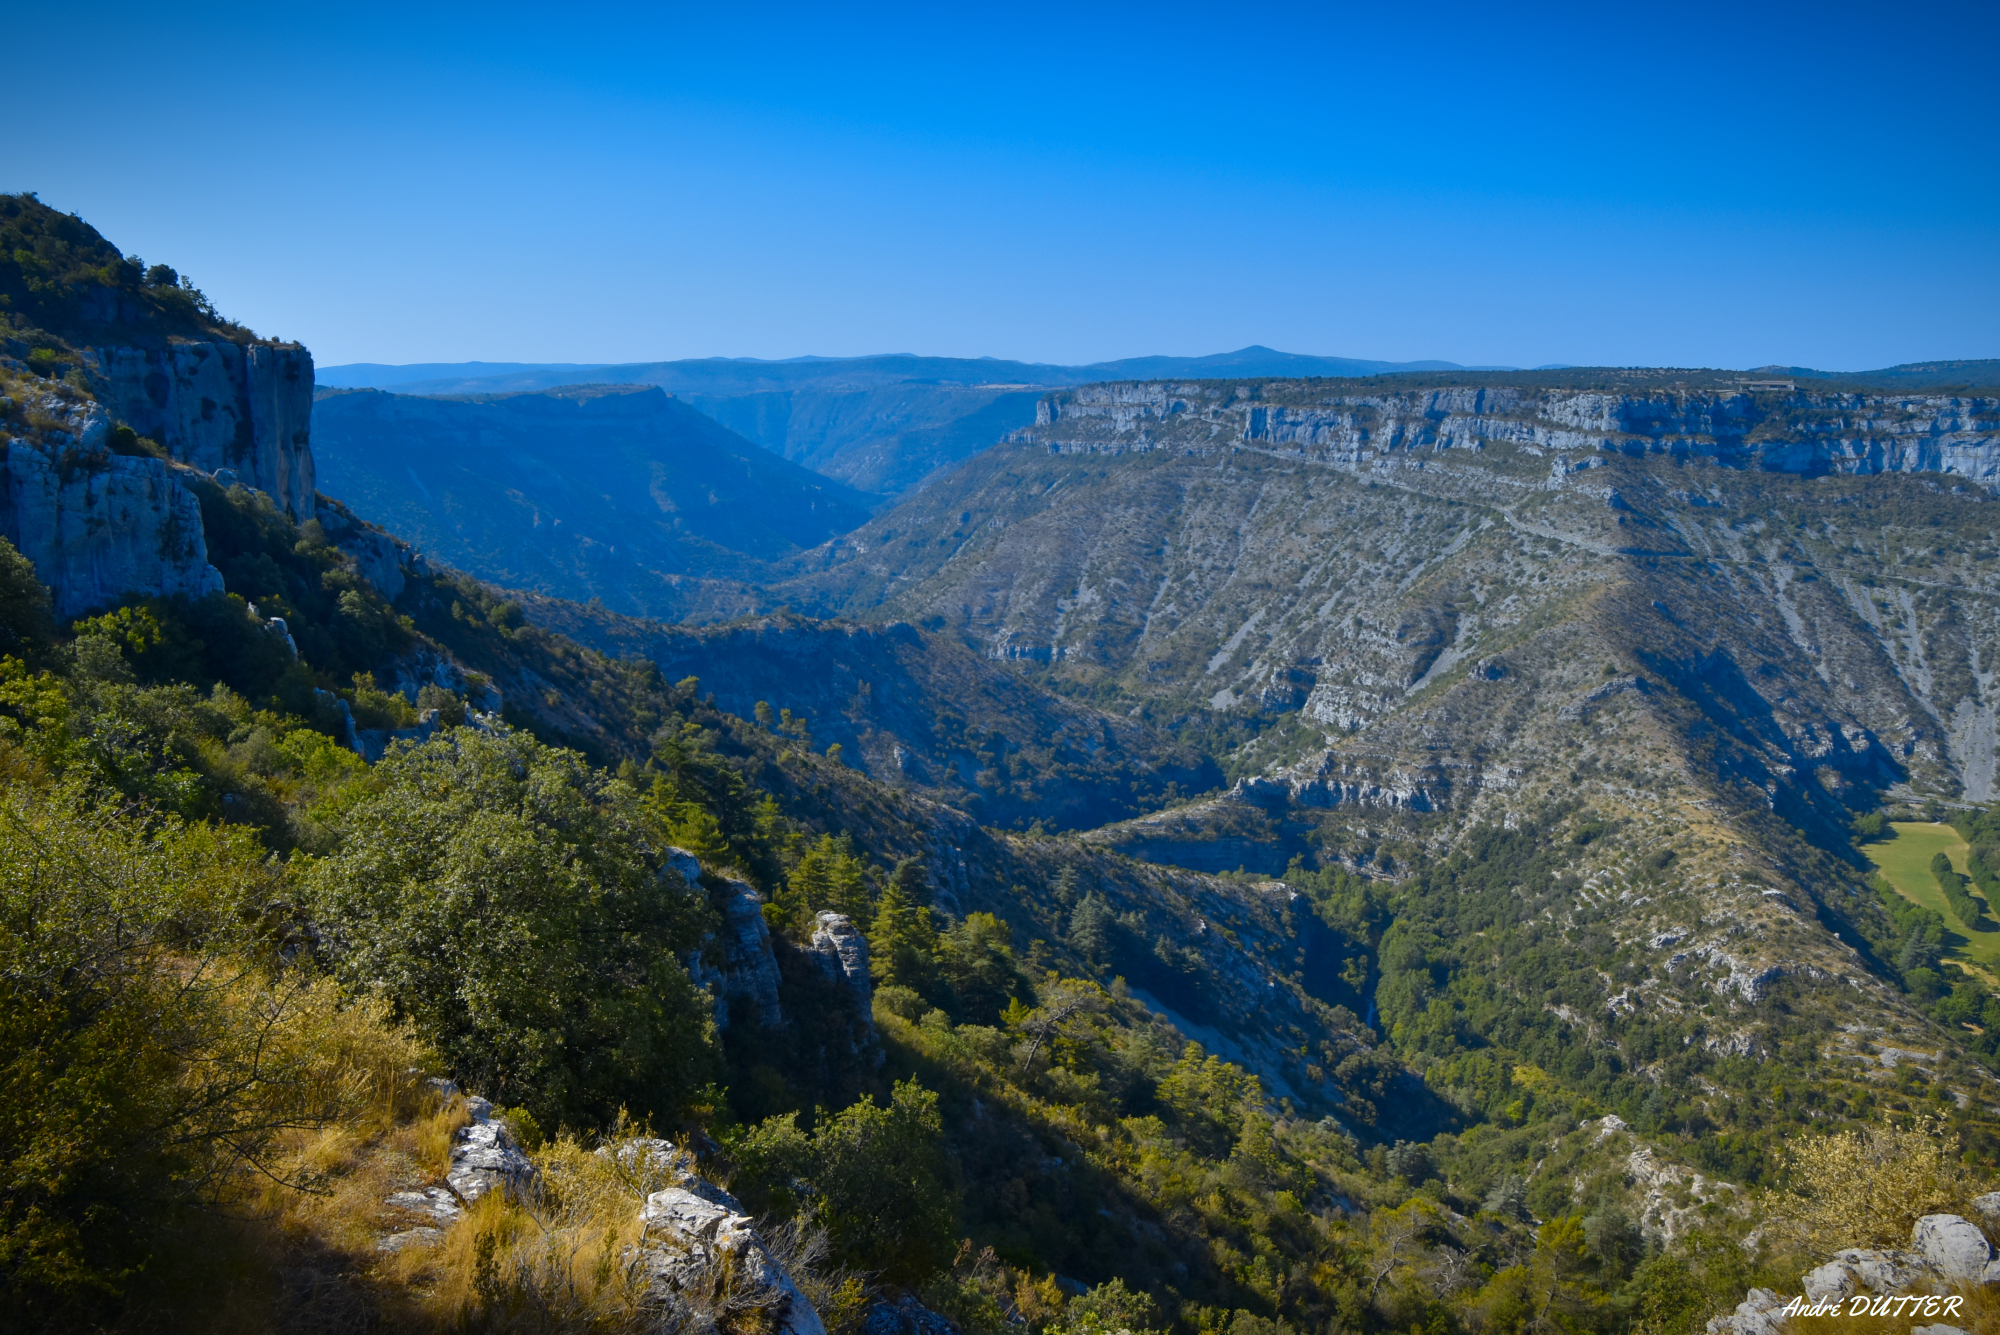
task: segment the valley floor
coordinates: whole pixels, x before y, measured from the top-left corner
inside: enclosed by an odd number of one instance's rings
[[[1895,838],[1864,845],[1862,851],[1902,897],[1942,916],[1951,930],[1951,944],[1946,957],[1967,966],[1991,980],[1996,967],[2000,967],[2000,932],[1978,930],[1976,926],[1963,923],[1951,910],[1930,868],[1932,858],[1942,851],[1961,874],[1968,870],[1969,845],[1950,825],[1926,822],[1893,822],[1889,827],[1895,831]]]

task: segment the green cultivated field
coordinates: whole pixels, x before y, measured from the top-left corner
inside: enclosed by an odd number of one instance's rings
[[[1947,957],[1990,969],[2000,967],[2000,931],[1975,932],[1947,908],[1942,890],[1930,870],[1931,858],[1942,850],[1957,870],[1964,873],[1969,849],[1962,837],[1948,825],[1917,822],[1891,823],[1895,838],[1862,845],[1862,851],[1901,895],[1942,915],[1952,935]]]

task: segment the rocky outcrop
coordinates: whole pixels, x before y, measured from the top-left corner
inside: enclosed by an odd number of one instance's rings
[[[1841,1311],[1848,1315],[1957,1316],[1965,1301],[1959,1292],[1969,1285],[2000,1286],[2000,1265],[1984,1232],[1977,1225],[1958,1215],[1936,1214],[1922,1217],[1914,1225],[1908,1250],[1848,1248],[1803,1275],[1800,1298],[1787,1303],[1769,1289],[1752,1289],[1734,1313],[1712,1319],[1707,1326],[1708,1335],[1777,1335],[1785,1318],[1807,1304],[1816,1307],[1815,1316]],[[1993,1198],[1981,1197],[1976,1208]],[[1955,1327],[1931,1327],[1953,1332]]]
[[[155,348],[110,347],[85,350],[85,372],[96,395],[112,418],[163,444],[175,460],[212,474],[226,468],[247,486],[269,493],[282,511],[301,522],[315,515],[316,473],[309,442],[313,384],[313,359],[302,346],[246,345],[219,341],[174,343]]]
[[[1706,1328],[1709,1335],[1781,1335],[1784,1303],[1772,1289],[1754,1287],[1732,1314],[1710,1320]]]
[[[689,962],[689,973],[697,985],[707,988],[715,998],[715,1018],[718,1029],[728,1029],[734,1002],[744,1003],[760,1028],[779,1028],[785,1023],[779,995],[780,974],[771,943],[771,935],[762,913],[763,901],[754,888],[741,881],[728,881],[721,895],[722,927]]]
[[[842,983],[855,994],[857,1007],[864,1016],[870,1014],[871,996],[870,967],[867,939],[846,914],[822,910],[817,916],[809,945],[821,970],[832,980]]]
[[[492,1190],[518,1192],[534,1180],[535,1169],[504,1122],[493,1118],[490,1101],[474,1095],[465,1101],[473,1122],[454,1133],[446,1179],[458,1199],[469,1205]]]
[[[114,602],[127,593],[198,597],[223,590],[223,576],[209,563],[199,504],[164,460],[111,453],[106,445],[110,423],[99,406],[49,393],[32,406],[43,422],[62,421],[63,427],[46,426],[33,437],[7,438],[0,466],[0,533],[33,563],[38,577],[50,588],[59,622]]]
[[[316,515],[331,543],[353,561],[356,572],[392,603],[406,587],[408,573],[427,574],[429,565],[415,549],[379,528],[362,520],[337,499],[321,498]]]
[[[1920,1218],[1913,1230],[1911,1246],[1935,1272],[1951,1280],[1984,1280],[1993,1261],[1993,1249],[1982,1231],[1973,1223],[1957,1215],[1937,1214]]]
[[[1048,394],[1038,406],[1036,426],[1015,434],[1062,452],[1118,452],[1162,447],[1249,446],[1358,466],[1392,452],[1475,450],[1503,442],[1541,451],[1604,450],[1710,456],[1789,473],[1937,472],[1959,476],[2000,491],[2000,399],[1939,395],[1880,395],[1796,389],[1773,393],[1741,388],[1685,389],[1623,394],[1569,390],[1464,387],[1375,394],[1331,394],[1288,386],[1274,399],[1251,387],[1161,382],[1087,386]],[[1558,459],[1554,475],[1557,481],[1575,464]]]
[[[458,1199],[448,1187],[430,1186],[419,1190],[401,1191],[390,1194],[384,1203],[410,1220],[411,1226],[387,1234],[377,1244],[379,1251],[395,1252],[412,1245],[427,1245],[440,1240],[446,1230],[458,1221],[464,1210]]]
[[[732,1330],[750,1324],[773,1335],[827,1335],[811,1302],[736,1198],[695,1173],[693,1157],[662,1138],[633,1138],[597,1149],[598,1158],[615,1160],[624,1189],[644,1194],[639,1216],[644,1235],[624,1257],[644,1287],[660,1331],[715,1335],[728,1318],[754,1318],[753,1322],[727,1321]],[[405,1226],[382,1236],[376,1245],[383,1253],[438,1243],[476,1201],[493,1191],[534,1194],[541,1185],[539,1173],[486,1099],[473,1095],[464,1102],[474,1121],[455,1132],[446,1183],[392,1193],[383,1202]],[[446,1080],[430,1082],[444,1098],[457,1097],[457,1088]],[[919,1326],[911,1335],[951,1335],[951,1331]]]
[[[663,1330],[714,1329],[720,1311],[757,1309],[759,1327],[783,1335],[826,1335],[820,1317],[758,1233],[746,1211],[732,1195],[690,1175],[678,1185],[648,1195],[640,1216],[647,1233],[636,1260],[648,1280],[649,1297],[664,1310]]]

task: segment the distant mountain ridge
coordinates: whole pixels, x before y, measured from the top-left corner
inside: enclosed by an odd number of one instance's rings
[[[652,386],[575,386],[560,392],[462,398],[417,397],[372,390],[322,392],[313,405],[314,445],[323,487],[349,500],[359,514],[419,544],[434,557],[512,587],[606,602],[627,610],[659,609],[676,579],[687,574],[727,577],[734,568],[811,548],[866,521],[872,499],[781,459]]]
[[[1196,357],[1154,356],[1075,366],[895,353],[853,358],[804,357],[782,360],[715,358],[620,364],[427,364],[396,368],[365,364],[324,369],[322,385],[389,388],[399,393],[426,395],[529,393],[579,383],[656,385],[770,451],[864,492],[893,497],[915,490],[944,467],[957,463],[1034,420],[1034,401],[1045,390],[1100,381],[1167,376],[1342,376],[1454,370],[1453,363],[1434,361],[1403,363],[1293,354],[1255,346],[1228,353]]]
[[[1255,344],[1232,352],[1199,356],[1153,355],[1077,365],[1025,362],[1011,359],[938,357],[901,353],[842,358],[809,356],[779,360],[723,357],[628,363],[431,363],[402,366],[365,363],[320,368],[320,384],[348,388],[397,388],[400,392],[422,394],[523,392],[572,384],[582,375],[595,383],[652,383],[675,393],[748,393],[813,385],[858,388],[915,380],[968,385],[1006,383],[1058,387],[1107,380],[1193,376],[1354,376],[1408,371],[1508,369],[1464,366],[1440,360],[1398,362],[1289,353]]]
[[[914,492],[948,468],[1034,421],[1034,404],[1043,391],[1109,381],[1264,377],[1366,379],[1399,383],[1586,387],[1684,381],[1694,386],[1721,386],[1756,377],[1803,379],[1893,391],[2000,384],[2000,361],[1942,361],[1847,373],[1770,366],[1750,371],[1544,366],[1532,370],[1462,366],[1442,360],[1400,362],[1295,354],[1257,345],[1205,356],[1149,356],[1079,365],[891,354],[849,358],[802,357],[784,360],[713,358],[615,364],[435,363],[400,367],[359,363],[320,369],[320,384],[350,387],[369,386],[422,395],[536,392],[579,382],[657,385],[769,451],[863,491],[893,498]]]

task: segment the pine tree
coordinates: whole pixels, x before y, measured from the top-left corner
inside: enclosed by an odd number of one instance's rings
[[[869,935],[872,974],[879,984],[904,986],[920,990],[934,970],[938,939],[930,907],[911,901],[906,878],[892,876],[876,906],[873,925]]]
[[[1072,947],[1094,963],[1101,962],[1110,944],[1110,929],[1113,917],[1110,907],[1099,895],[1091,894],[1084,897],[1070,913],[1069,941]]]
[[[787,918],[797,917],[801,926],[819,911],[841,912],[865,929],[873,910],[866,862],[855,854],[850,836],[823,835],[805,848],[787,878],[787,894],[780,899],[788,905]]]
[[[907,858],[898,863],[891,874],[892,881],[900,888],[902,894],[909,902],[929,908],[934,903],[934,890],[926,867],[919,858]]]

